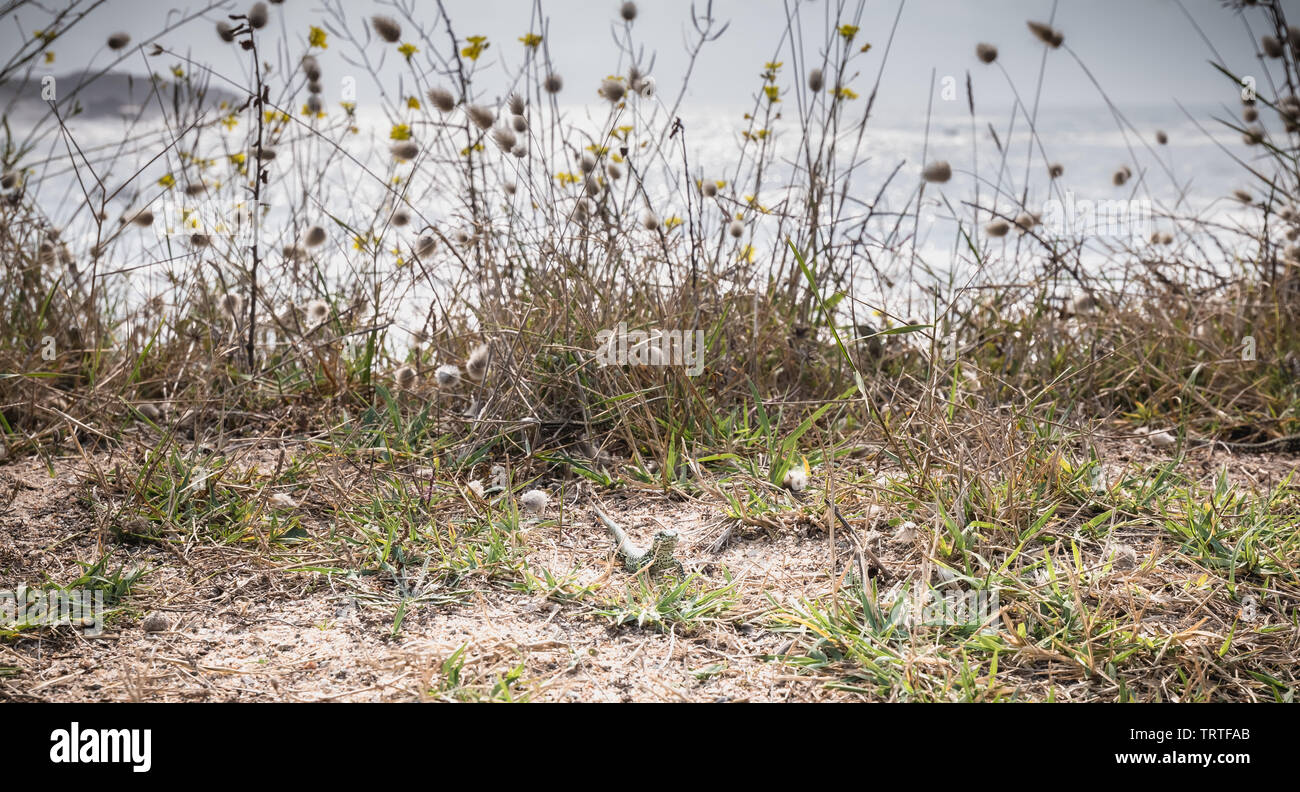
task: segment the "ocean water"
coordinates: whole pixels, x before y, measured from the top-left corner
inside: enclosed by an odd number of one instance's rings
[[[833,192],[845,198],[836,223],[819,230],[840,240],[859,236],[872,267],[892,287],[960,283],[980,267],[1004,266],[1011,279],[1033,259],[1032,246],[1014,260],[1007,256],[1018,235],[989,241],[978,229],[993,209],[1012,218],[1024,208],[1045,215],[1091,202],[1141,207],[1118,228],[1043,227],[1042,234],[1084,239],[1081,260],[1095,271],[1121,261],[1155,231],[1176,235],[1173,251],[1204,251],[1193,218],[1250,231],[1258,215],[1230,197],[1234,189],[1258,190],[1241,164],[1261,154],[1215,118],[1238,122],[1228,106],[1041,109],[1034,125],[1009,111],[969,116],[965,103],[938,103],[930,117],[871,117],[860,136],[855,117],[845,119],[835,141]],[[726,242],[711,266],[719,272],[738,257],[779,258],[792,217],[802,216],[808,188],[803,123],[792,105],[765,125],[745,117],[757,108],[682,107],[678,133],[660,100],[635,98],[618,111],[605,104],[559,107],[563,136],[554,133],[552,108],[530,108],[530,156],[520,159],[500,151],[487,139],[476,181],[498,231],[513,226],[516,246],[544,261],[549,244],[581,229],[571,218],[583,185],[566,183],[557,173],[581,174],[577,156],[592,145],[629,151],[623,170],[635,168],[658,218],[687,218],[689,209],[699,211],[707,233]],[[103,114],[67,119],[63,132],[29,104],[10,120],[18,137],[43,128],[28,159],[28,193],[60,229],[75,259],[89,267],[89,251],[103,233],[118,233],[117,219],[149,205],[159,218],[151,229],[124,229],[98,267],[126,306],[155,295],[186,268],[225,258],[246,259],[247,237],[230,237],[231,226],[251,204],[230,156],[246,152],[248,115],[229,128],[219,124],[188,131],[188,124],[225,114],[214,107],[201,119]],[[313,254],[322,273],[340,289],[392,271],[431,224],[450,237],[468,225],[460,163],[467,140],[464,131],[440,131],[422,111],[396,118],[362,107],[351,120],[334,107],[322,121],[285,124],[266,192],[259,236],[270,276],[291,266],[278,253],[316,223],[329,228],[332,240]],[[437,292],[462,293],[473,281],[464,260],[442,247],[424,262],[423,276],[384,308],[413,322]],[[639,227],[644,201],[626,176],[611,190],[626,215],[627,232],[654,247],[658,236]],[[390,135],[396,123],[407,123],[422,148],[418,167],[392,160]],[[940,159],[951,163],[951,181],[921,186],[921,164]],[[719,199],[700,211],[699,194],[689,187],[698,179],[726,182]],[[386,223],[398,193],[419,218],[404,229]],[[885,301],[881,277],[849,285],[857,298]],[[213,234],[214,248],[194,255],[184,242],[196,230]],[[102,233],[84,199],[88,192],[97,207],[100,195],[109,195]],[[733,215],[745,218],[745,236],[734,242],[722,231]],[[182,186],[200,180],[214,189],[208,196],[185,196]],[[1120,188],[1111,183],[1113,172],[1127,165],[1133,176]],[[1048,178],[1048,162],[1064,166],[1062,178]],[[760,179],[754,156],[761,147],[767,151]],[[371,238],[359,246],[343,225]],[[763,139],[746,140],[745,131],[767,129]],[[1249,253],[1246,235],[1227,239]],[[807,123],[816,128],[822,108],[814,108]],[[1167,145],[1156,144],[1157,129],[1168,135]]]

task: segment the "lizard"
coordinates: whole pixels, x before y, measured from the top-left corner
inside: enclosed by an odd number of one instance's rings
[[[616,543],[616,553],[628,572],[638,572],[648,567],[651,575],[657,575],[671,570],[681,577],[685,575],[684,567],[673,555],[679,538],[676,531],[666,529],[656,532],[649,548],[640,548],[632,543],[624,530],[617,524],[599,507],[593,506],[600,522]]]

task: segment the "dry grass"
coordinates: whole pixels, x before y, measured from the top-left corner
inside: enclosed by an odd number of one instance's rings
[[[225,237],[164,237],[146,251],[158,290],[132,301],[127,261],[140,227],[111,218],[101,194],[84,194],[97,243],[74,250],[24,190],[52,164],[8,148],[24,179],[0,200],[0,448],[9,460],[0,470],[0,587],[83,584],[116,592],[107,637],[88,639],[67,627],[0,627],[0,697],[19,699],[524,699],[1289,700],[1294,696],[1300,522],[1293,456],[1191,447],[1190,438],[1261,441],[1300,432],[1300,339],[1289,324],[1300,309],[1300,253],[1285,238],[1299,228],[1295,54],[1289,47],[1256,107],[1272,126],[1244,171],[1258,223],[1232,227],[1178,210],[1157,213],[1169,243],[1061,237],[1038,226],[992,238],[983,225],[1036,210],[1027,195],[1057,189],[1001,174],[970,201],[946,204],[969,281],[941,277],[911,247],[927,193],[916,163],[899,169],[920,186],[890,212],[838,188],[865,159],[871,90],[835,91],[866,65],[849,3],[818,40],[793,39],[825,60],[769,67],[754,89],[754,110],[727,170],[690,161],[690,130],[673,130],[672,96],[626,93],[597,131],[569,121],[546,86],[549,41],[529,51],[511,81],[528,105],[526,156],[517,157],[459,107],[443,114],[428,88],[506,112],[481,92],[452,20],[393,17],[422,53],[408,67],[421,107],[388,110],[417,140],[416,156],[361,163],[380,203],[361,212],[300,197],[335,194],[327,176],[351,152],[334,142],[355,120],[347,109],[298,114],[313,66],[301,52],[243,32],[284,68],[251,75],[227,147],[220,187],[196,165],[220,118],[187,128],[214,77],[192,62],[166,88],[176,113],[174,183],[219,204],[258,184],[293,208],[247,252]],[[682,367],[596,366],[600,334],[622,322],[635,329],[699,329],[707,341],[703,374],[691,378]],[[688,578],[651,580],[621,571],[589,508],[604,502],[644,540],[662,523],[681,530]],[[890,611],[928,587],[998,595],[1002,611],[988,624],[900,625]],[[362,57],[396,49],[332,18],[331,45]],[[771,183],[778,154],[766,132],[783,124],[802,156],[786,183]],[[534,487],[553,496],[541,518],[521,515],[517,496]],[[457,200],[436,223],[421,212],[434,192]],[[30,75],[37,53],[22,52],[0,81]],[[803,493],[782,487],[786,471],[804,466],[812,479]],[[635,23],[616,57],[631,86]],[[606,183],[590,192],[581,174],[586,153]],[[769,87],[802,112],[777,120]],[[143,633],[141,616],[163,613],[169,630]],[[1280,10],[1246,10],[1285,33]],[[469,358],[484,344],[489,355],[480,381]],[[461,376],[440,385],[434,371],[451,363]],[[305,246],[315,225],[327,229],[323,247]],[[701,21],[701,47],[720,32]]]

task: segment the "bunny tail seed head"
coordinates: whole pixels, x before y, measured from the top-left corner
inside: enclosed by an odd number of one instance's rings
[[[718,190],[716,182],[706,180],[702,183],[701,190],[704,196],[709,197],[716,197]]]
[[[622,176],[622,169],[615,163],[607,163],[606,169],[606,173],[611,180],[618,181]]]
[[[328,303],[323,300],[317,299],[308,302],[305,307],[305,313],[309,326],[314,327],[324,323],[328,319],[330,311]]]
[[[952,171],[948,162],[944,160],[938,160],[930,163],[922,170],[922,177],[925,181],[933,183],[943,183],[948,182],[952,175]]]
[[[316,247],[322,244],[326,241],[326,231],[320,226],[314,226],[309,229],[305,238],[306,245],[310,247]]]
[[[1284,47],[1280,41],[1274,37],[1269,35],[1265,35],[1261,37],[1260,44],[1265,55],[1271,58],[1281,58],[1284,53]]]
[[[517,145],[517,139],[513,131],[508,127],[496,127],[493,132],[493,139],[503,152],[509,152]]]
[[[396,43],[401,37],[401,25],[390,17],[382,15],[376,15],[371,17],[371,26],[375,33],[388,43]]]
[[[1048,25],[1042,23],[1031,21],[1026,23],[1032,33],[1043,42],[1054,49],[1059,47],[1063,44],[1064,38],[1063,34]]]
[[[318,61],[313,55],[305,55],[301,61],[301,66],[304,74],[309,81],[316,82],[320,80],[322,76],[322,71]]]
[[[510,122],[513,129],[520,134],[527,132],[528,128],[527,118],[522,115],[516,114],[511,117]]]
[[[492,127],[495,122],[495,113],[491,110],[480,105],[471,105],[466,108],[466,112],[471,121],[482,130],[486,130]]]
[[[242,312],[243,302],[241,296],[235,293],[229,293],[223,296],[221,303],[221,308],[224,313],[232,318],[238,318]]]
[[[1010,226],[1006,221],[998,219],[988,223],[985,227],[986,234],[992,237],[1003,237],[1009,232]]]
[[[129,34],[122,32],[118,32],[109,36],[107,40],[107,46],[112,50],[120,50],[124,48],[129,44],[130,38]]]
[[[1162,145],[1166,145],[1168,142],[1168,137],[1166,133],[1162,130],[1157,130],[1155,137],[1158,144]]]
[[[1063,165],[1056,163],[1052,163],[1049,167],[1049,178],[1056,179],[1063,175],[1064,171]]]
[[[400,389],[407,390],[411,389],[415,385],[417,378],[417,374],[414,368],[410,366],[403,366],[396,371],[394,378],[396,383]]]
[[[642,216],[642,224],[645,229],[651,231],[655,231],[659,229],[660,225],[660,221],[657,215],[652,210],[646,210]]]
[[[985,43],[978,43],[975,51],[978,59],[985,64],[991,64],[998,58],[998,50],[996,46]]]
[[[251,7],[247,14],[247,20],[250,27],[256,29],[264,28],[267,23],[269,13],[265,3],[258,2]]]
[[[824,87],[824,76],[821,69],[814,69],[809,72],[808,79],[808,85],[810,90],[814,93],[818,93],[822,91]]]
[[[459,368],[453,364],[445,364],[438,367],[435,372],[435,378],[439,387],[450,387],[456,384],[460,379],[461,374]]]
[[[729,233],[734,238],[739,238],[743,236],[745,228],[743,222],[739,220],[733,220],[729,225]]]
[[[538,515],[544,512],[549,502],[549,497],[543,490],[533,489],[520,496],[519,503],[525,512],[531,515]]]
[[[507,105],[511,113],[515,115],[523,115],[525,111],[525,100],[517,93],[512,93],[508,98]]]
[[[432,235],[425,235],[418,239],[415,246],[415,251],[418,256],[423,257],[427,256],[433,253],[436,247],[436,238]]]
[[[481,382],[487,371],[490,355],[490,346],[485,343],[477,347],[468,358],[465,365],[466,376],[474,382]]]
[[[603,81],[598,93],[608,101],[615,104],[622,100],[626,92],[625,87],[621,81],[611,78]]]
[[[456,106],[455,98],[449,90],[441,87],[435,87],[428,90],[426,95],[431,104],[444,114],[449,112]]]
[[[419,147],[414,141],[403,141],[392,146],[390,150],[394,158],[401,160],[413,160],[419,155]]]
[[[808,475],[802,466],[797,466],[789,469],[786,473],[783,480],[783,486],[794,492],[800,492],[806,489],[808,485]]]
[[[219,36],[224,42],[234,42],[234,28],[228,23],[224,21],[218,21],[216,24],[216,29]]]
[[[633,21],[637,16],[637,7],[635,3],[630,0],[621,4],[620,11],[620,16],[627,21]]]
[[[543,86],[546,91],[551,94],[556,94],[562,90],[563,86],[563,79],[558,73],[549,73],[544,81]]]

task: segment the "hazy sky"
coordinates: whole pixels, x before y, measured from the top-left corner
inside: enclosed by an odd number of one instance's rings
[[[1208,65],[1212,45],[1231,67],[1245,73],[1260,69],[1248,23],[1257,37],[1263,30],[1263,13],[1234,14],[1215,0],[1061,0],[1055,10],[1055,25],[1065,33],[1067,43],[1115,101],[1121,105],[1226,102],[1234,95],[1226,80]],[[1023,98],[1030,102],[1043,48],[1026,29],[1026,19],[1047,21],[1053,14],[1053,0],[904,0],[878,103],[883,112],[924,114],[932,70],[939,81],[950,75],[963,86],[967,69],[975,76],[977,105],[994,110],[1011,100],[1001,73],[976,61],[972,50],[979,40],[994,43]],[[713,17],[731,25],[721,39],[705,47],[696,66],[688,103],[742,106],[759,87],[758,73],[769,58],[791,62],[790,43],[780,40],[789,9],[798,7],[805,55],[816,59],[827,38],[827,10],[842,8],[845,18],[853,18],[859,7],[857,0],[714,0]],[[541,8],[549,23],[547,42],[555,67],[566,79],[565,101],[593,101],[600,78],[616,70],[619,63],[612,30],[622,31],[618,0],[542,0]],[[55,61],[36,73],[61,73],[111,61],[103,42],[109,33],[125,29],[140,44],[167,22],[205,9],[203,1],[173,4],[156,0],[107,0],[67,38],[54,44]],[[535,5],[529,0],[443,0],[459,36],[485,35],[492,44],[480,64],[486,72],[498,75],[520,63],[523,49],[517,38],[540,24],[530,23]],[[657,55],[655,73],[662,97],[672,98],[686,68],[685,41],[692,36],[689,0],[642,0],[633,29],[634,42]],[[246,55],[214,34],[215,21],[250,4],[229,2],[157,40],[237,77],[246,69]],[[1099,96],[1072,55],[1065,48],[1049,53],[1042,102],[1044,108],[1101,104]],[[849,84],[865,97],[882,62],[900,0],[870,0],[864,5],[857,42],[871,42],[872,50],[857,61],[861,74]],[[304,52],[308,25],[329,18],[324,2],[288,0],[272,9],[272,20],[264,35],[287,42],[290,53]],[[0,44],[7,53],[49,19],[39,7],[25,6],[0,21]],[[356,56],[356,49],[333,36],[321,58],[328,77],[357,70],[343,59]],[[391,3],[347,0],[327,4],[343,10],[355,31],[375,10],[393,14]],[[411,6],[437,46],[448,47],[446,30],[437,26],[436,0],[417,0]],[[164,57],[152,62],[136,53],[122,65],[132,72],[167,71],[172,61]],[[400,55],[374,41],[365,50],[372,59],[386,53],[385,77],[400,70]],[[1282,3],[1300,22],[1300,0]],[[1211,44],[1202,39],[1188,16],[1198,24]],[[708,0],[696,0],[695,7],[703,14]],[[408,28],[402,38],[419,41]]]

